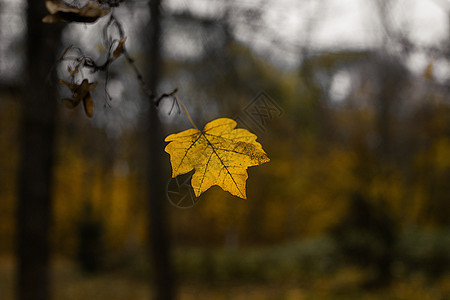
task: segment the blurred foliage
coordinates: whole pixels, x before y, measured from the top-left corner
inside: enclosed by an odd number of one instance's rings
[[[235,234],[240,243],[268,243],[306,236],[321,235],[340,222],[345,215],[351,196],[356,192],[366,195],[372,202],[382,202],[399,226],[415,224],[429,228],[448,227],[448,181],[450,177],[450,109],[438,93],[428,89],[420,103],[411,104],[408,112],[391,116],[392,156],[386,160],[377,147],[380,138],[375,125],[376,111],[375,95],[366,95],[371,89],[363,76],[360,81],[362,87],[356,86],[342,104],[335,105],[327,98],[328,89],[322,85],[330,81],[338,65],[359,72],[358,64],[371,65],[370,53],[340,53],[319,55],[306,62],[299,73],[282,73],[244,47],[233,43],[226,50],[228,61],[236,62],[242,60],[242,64],[233,63],[234,74],[224,71],[207,83],[195,78],[224,63],[219,58],[209,57],[204,61],[183,63],[167,60],[167,78],[178,78],[177,72],[194,72],[185,92],[188,96],[194,90],[201,90],[203,99],[220,110],[220,116],[238,116],[260,89],[264,89],[284,110],[283,116],[271,120],[264,132],[257,132],[272,161],[258,170],[249,169],[248,201],[243,202],[213,190],[204,194],[195,208],[187,211],[172,209],[173,233],[181,243],[202,241],[214,244],[224,242],[229,234]],[[142,179],[142,153],[138,152],[142,130],[125,131],[119,140],[111,140],[104,131],[73,113],[61,110],[59,131],[57,164],[55,168],[54,240],[59,250],[68,253],[74,248],[78,222],[81,217],[84,203],[90,203],[94,215],[104,223],[106,243],[115,250],[123,249],[127,243],[142,243],[144,235],[145,214],[142,209],[145,186]],[[3,251],[11,250],[12,227],[16,162],[18,154],[12,141],[17,141],[17,126],[20,115],[19,103],[5,94],[1,110],[1,149],[9,149],[1,157],[2,176],[0,177],[2,204],[1,232]],[[214,110],[194,112],[194,119],[205,120],[219,115]],[[402,93],[410,93],[414,86],[412,81]],[[319,80],[314,79],[322,72],[329,74]],[[169,131],[174,131],[181,126],[170,125]],[[360,103],[353,100],[362,94]],[[420,80],[411,76],[410,81]]]
[[[438,232],[422,231],[410,228],[401,233],[401,240],[394,252],[399,254],[396,261],[391,284],[375,289],[365,289],[364,284],[372,275],[369,269],[356,269],[349,266],[340,266],[332,239],[324,237],[294,241],[266,247],[245,247],[237,250],[223,248],[177,247],[173,253],[177,278],[180,283],[179,299],[347,299],[432,299],[445,300],[450,294],[450,276],[441,276],[430,280],[420,269],[420,265],[426,268],[429,258],[441,260],[444,256],[435,256],[435,250],[439,248],[448,257],[450,246],[448,242],[448,232]],[[141,256],[137,256],[119,268],[109,268],[107,272],[98,273],[87,277],[70,261],[60,259],[55,261],[53,269],[54,275],[54,294],[56,299],[83,299],[97,297],[112,299],[122,299],[128,297],[135,299],[148,299],[151,292],[146,282],[150,267],[147,260]],[[12,299],[13,281],[9,275],[13,267],[11,262],[3,259],[0,263],[0,288],[5,299]],[[441,245],[433,244],[444,237]],[[449,264],[441,266],[446,269],[448,274]]]

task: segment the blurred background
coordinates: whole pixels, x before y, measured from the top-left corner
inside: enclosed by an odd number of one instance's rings
[[[110,16],[99,19],[96,23],[40,24],[46,13],[43,1],[30,1],[41,7],[36,13],[25,0],[0,0],[0,293],[3,299],[13,299],[19,271],[17,241],[22,241],[20,224],[31,220],[18,212],[26,187],[33,183],[35,191],[48,190],[50,260],[51,293],[55,299],[147,299],[160,286],[150,283],[160,275],[155,263],[159,258],[148,247],[159,231],[163,236],[173,298],[181,299],[449,299],[450,295],[450,40],[450,1],[444,0],[229,0],[163,0],[160,15],[151,19],[150,0],[125,0],[112,10],[124,29],[127,51],[149,86],[156,84],[157,95],[175,89],[199,128],[217,117],[235,118],[239,126],[256,133],[271,162],[248,170],[247,200],[236,198],[216,186],[200,196],[192,207],[176,207],[171,190],[190,198],[189,190],[170,180],[171,166],[166,152],[148,143],[152,131],[151,106],[132,65],[122,56],[112,63],[107,73],[85,71],[85,77],[100,83],[92,95],[95,106],[94,117],[86,117],[81,106],[69,111],[60,100],[71,93],[51,75],[55,69],[58,78],[68,79],[67,63],[57,61],[69,44],[80,48],[88,56],[101,63],[108,52],[102,34]],[[161,137],[190,128],[189,120],[170,98],[164,98],[156,110],[161,121],[157,132]],[[38,132],[52,131],[48,152],[38,148],[26,151],[31,117],[48,126],[38,127]],[[148,197],[158,186],[163,194],[157,200],[161,223],[152,223]],[[53,97],[29,101],[32,87],[54,89]],[[149,169],[150,153],[162,163],[156,175]],[[152,21],[160,23],[160,39],[152,42]],[[31,154],[48,153],[46,168]],[[47,170],[49,182],[43,184],[38,170]],[[26,168],[36,171],[26,185]],[[43,72],[35,77],[33,68]],[[87,1],[74,1],[81,7]],[[178,182],[189,180],[189,173]],[[161,51],[151,52],[155,44]]]

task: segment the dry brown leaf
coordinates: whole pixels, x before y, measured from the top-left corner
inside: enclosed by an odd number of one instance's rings
[[[114,50],[112,59],[114,60],[116,59],[123,53],[124,49],[124,44],[127,38],[125,36],[124,38],[120,40],[118,45],[116,49]]]
[[[100,18],[110,13],[111,9],[102,7],[97,1],[90,1],[84,6],[80,8],[68,4],[61,0],[46,0],[46,7],[50,14],[46,16],[41,20],[45,23],[55,23],[61,21],[74,22],[91,23],[96,22]]]
[[[76,66],[73,70],[69,67],[71,66],[68,66],[68,71],[72,78],[73,76],[74,78],[75,74],[77,74],[79,71],[79,66]]]
[[[79,102],[77,103],[74,99],[70,98],[63,98],[62,101],[65,106],[70,109],[74,109],[78,104]]]
[[[62,101],[66,107],[73,109],[82,101],[86,115],[89,117],[92,117],[94,109],[94,104],[91,97],[90,92],[94,90],[97,86],[97,82],[89,83],[87,79],[84,79],[81,84],[75,84],[67,82],[60,78],[60,84],[64,85],[70,89],[72,93],[72,98],[63,98]]]
[[[94,104],[92,99],[89,93],[83,100],[84,108],[85,112],[88,117],[92,117],[93,116],[94,108]]]

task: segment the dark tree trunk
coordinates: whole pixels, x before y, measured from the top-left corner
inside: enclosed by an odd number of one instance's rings
[[[168,216],[165,210],[165,187],[167,183],[165,179],[166,170],[163,165],[164,143],[162,128],[155,105],[151,104],[149,112],[149,163],[148,168],[149,194],[150,242],[154,271],[154,299],[161,300],[165,300],[174,299],[174,287],[171,263],[171,254],[169,241],[168,224]],[[160,72],[160,58],[161,17],[160,8],[162,0],[152,0],[150,3],[150,13],[151,17],[149,25],[150,38],[149,81],[149,87],[156,95]]]
[[[56,105],[56,88],[45,81],[50,72],[52,64],[56,61],[56,53],[59,49],[60,26],[48,26],[41,22],[41,18],[46,14],[44,1],[38,1],[28,0],[27,23],[28,27],[27,36],[26,63],[24,78],[24,100],[21,139],[21,160],[19,168],[18,200],[17,215],[17,257],[18,261],[17,294],[17,299],[24,300],[39,300],[50,299],[49,274],[49,230],[51,215],[51,191]]]
[[[376,127],[378,135],[378,153],[382,161],[392,163],[395,158],[393,154],[397,152],[395,148],[396,140],[394,137],[395,112],[400,104],[401,98],[399,96],[404,85],[407,80],[407,71],[397,63],[391,57],[387,56],[377,60],[378,75],[380,79],[380,85],[376,105]]]

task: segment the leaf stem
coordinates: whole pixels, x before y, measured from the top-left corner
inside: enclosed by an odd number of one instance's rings
[[[181,100],[175,95],[172,96],[176,99],[176,100],[179,104],[180,103],[191,124],[192,124],[195,129],[199,130],[198,128],[193,121],[185,106]]]

